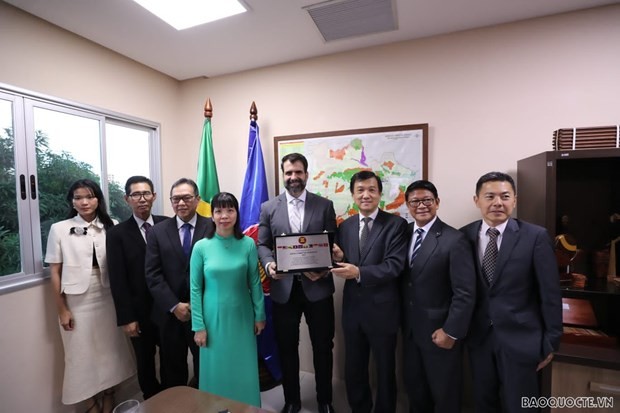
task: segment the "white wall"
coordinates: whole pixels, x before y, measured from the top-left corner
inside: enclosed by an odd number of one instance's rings
[[[199,129],[202,121],[200,111],[206,97],[210,97],[214,106],[214,147],[217,159],[221,187],[239,195],[242,187],[250,103],[255,100],[258,106],[262,140],[270,182],[273,182],[273,136],[414,123],[430,123],[429,176],[437,185],[443,201],[440,213],[449,222],[460,225],[476,217],[476,211],[462,206],[473,194],[474,183],[481,174],[494,169],[516,171],[516,160],[551,148],[552,131],[564,127],[618,124],[620,44],[620,5],[379,47],[297,62],[210,79],[196,79],[182,83],[180,115],[183,137]]]
[[[169,137],[162,145],[163,164],[172,163],[180,156],[174,142],[170,139],[177,128],[178,117],[179,85],[177,81],[101,47],[22,12],[0,1],[0,82],[33,91],[161,123],[161,135]],[[0,342],[0,413],[85,411],[85,408],[72,409],[63,407],[60,401],[63,367],[63,351],[57,324],[56,310],[47,281],[42,285],[0,296],[1,325]],[[164,169],[164,180],[171,180]]]
[[[551,148],[552,130],[565,127],[618,124],[620,101],[620,52],[620,6],[612,6],[329,56],[209,79],[196,79],[180,83],[136,63],[21,12],[0,2],[0,82],[132,115],[161,123],[164,192],[178,176],[194,177],[203,118],[202,109],[208,96],[214,104],[214,144],[221,188],[240,195],[244,175],[250,103],[256,100],[270,190],[273,195],[273,136],[414,123],[430,123],[429,177],[438,187],[442,201],[440,216],[456,227],[478,217],[471,201],[475,180],[483,173],[493,169],[516,172],[516,160]],[[0,412],[37,411],[60,411],[58,378],[62,375],[62,348],[54,324],[55,312],[46,285],[0,296],[3,332],[0,336],[0,371],[13,373],[0,376]],[[312,370],[307,334],[302,344],[302,369]],[[342,341],[338,331],[336,373],[342,376]]]

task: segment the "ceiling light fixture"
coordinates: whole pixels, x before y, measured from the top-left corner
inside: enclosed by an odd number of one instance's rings
[[[247,11],[246,7],[238,0],[176,0],[172,1],[168,0],[132,0],[176,29],[181,30],[189,28],[245,12]]]

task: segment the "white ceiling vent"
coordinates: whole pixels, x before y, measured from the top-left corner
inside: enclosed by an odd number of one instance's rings
[[[396,18],[392,0],[332,0],[304,7],[308,12],[325,40],[329,41],[381,32],[390,31],[397,29]]]

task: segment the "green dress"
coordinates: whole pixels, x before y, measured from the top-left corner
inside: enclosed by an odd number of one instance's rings
[[[258,268],[257,252],[254,240],[246,236],[241,239],[220,236],[216,233],[212,239],[205,238],[197,242],[193,249],[190,262],[190,279],[192,326],[193,331],[207,330],[207,347],[200,347],[199,389],[204,391],[259,407],[260,397],[257,348],[254,330],[255,321],[265,321],[264,298]]]

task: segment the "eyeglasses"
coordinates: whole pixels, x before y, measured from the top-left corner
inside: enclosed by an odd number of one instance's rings
[[[435,200],[434,198],[427,198],[420,200],[414,199],[407,202],[410,207],[416,208],[420,206],[420,204],[421,204],[428,207],[434,204]]]
[[[142,197],[143,198],[148,201],[148,200],[152,199],[154,194],[153,193],[149,191],[144,191],[146,192],[135,192],[128,195],[131,199],[135,201],[139,201]]]
[[[176,205],[180,203],[180,201],[182,201],[187,204],[191,202],[197,196],[193,195],[187,195],[183,196],[174,196],[170,197],[170,202],[171,200],[172,204]]]

